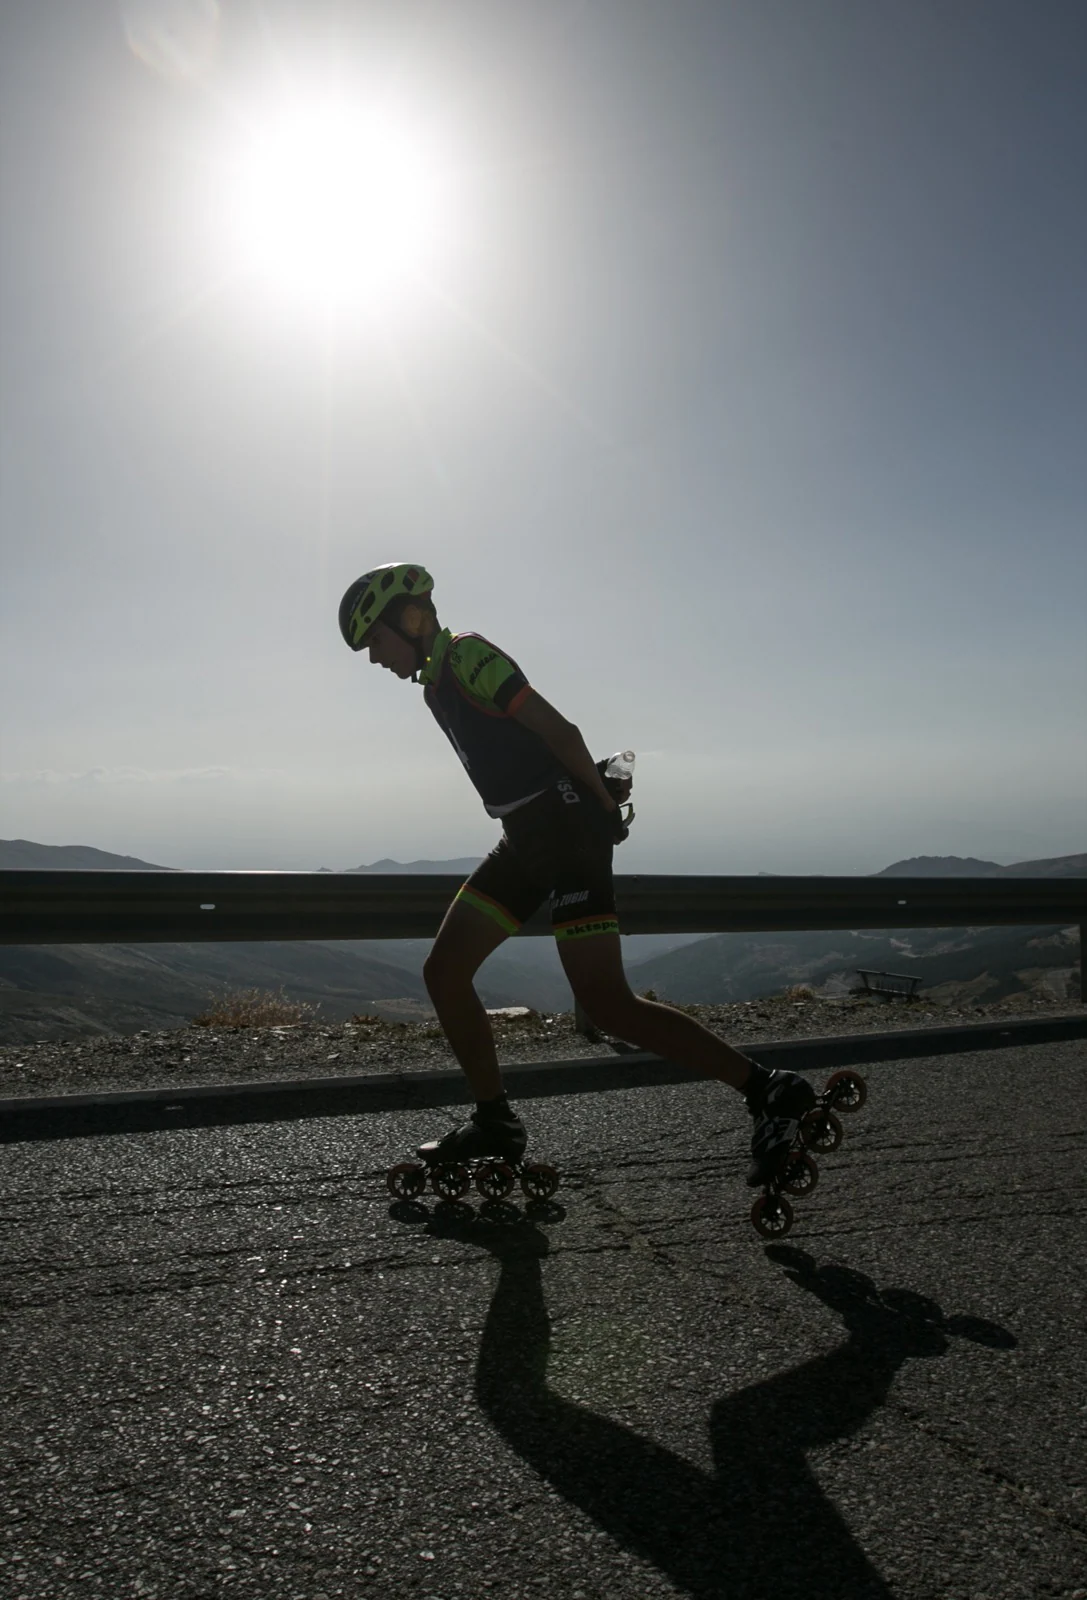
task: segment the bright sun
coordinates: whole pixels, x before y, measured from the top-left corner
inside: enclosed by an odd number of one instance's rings
[[[252,135],[247,154],[236,170],[237,187],[231,203],[232,223],[244,266],[276,287],[326,305],[373,304],[437,268],[447,236],[452,194],[449,167],[444,150],[420,128],[386,109],[369,109],[341,101],[299,106]]]

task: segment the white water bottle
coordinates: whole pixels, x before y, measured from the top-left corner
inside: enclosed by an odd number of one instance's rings
[[[606,779],[632,782],[633,778],[635,759],[635,751],[627,750],[615,754],[610,758],[605,769],[604,775]]]

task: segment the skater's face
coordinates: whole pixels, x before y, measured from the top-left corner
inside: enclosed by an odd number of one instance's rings
[[[410,643],[386,624],[379,620],[373,625],[366,645],[371,663],[390,670],[402,679],[410,679],[416,668],[415,653]]]

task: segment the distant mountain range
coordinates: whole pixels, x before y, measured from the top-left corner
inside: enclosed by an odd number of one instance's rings
[[[60,870],[171,871],[180,869],[162,867],[129,855],[120,855],[84,846],[54,846],[19,839],[0,841],[0,870]],[[353,873],[429,874],[471,873],[483,858],[475,856],[436,861],[422,860],[403,863],[388,858],[369,864],[343,870]],[[332,869],[318,868],[324,873]]]
[[[1005,866],[973,858],[921,856],[900,861],[873,875],[881,877],[946,877],[1076,878],[1087,876],[1087,853],[1025,862]]]
[[[480,864],[481,856],[465,858],[455,858],[451,860],[419,860],[407,863],[403,863],[387,858],[369,865],[363,865],[345,870],[354,873],[414,874],[469,874]]]
[[[0,946],[0,1041],[14,1042],[180,1025],[204,1009],[213,993],[232,988],[281,989],[289,998],[313,1004],[329,1021],[368,1011],[408,1020],[428,1014],[429,1004],[421,974],[429,940],[206,943],[141,946]],[[1078,997],[1076,929],[1001,929],[889,930],[849,933],[681,935],[624,937],[624,955],[632,987],[682,1003],[756,999],[802,982],[826,994],[847,992],[860,968],[917,972],[933,999],[996,998],[1025,988],[1069,998]],[[481,969],[476,985],[486,1005],[528,1004],[542,1010],[568,1010],[572,998],[551,939],[520,937],[505,944]],[[874,877],[1087,877],[1087,853],[1007,866],[965,857],[918,857],[895,863]],[[0,840],[0,869],[171,870],[131,857],[79,846],[53,846]],[[362,873],[470,873],[479,857],[401,863],[388,859],[350,869]]]
[[[951,856],[919,856],[899,861],[870,876],[887,877],[1087,877],[1087,853],[1005,865],[980,859]],[[19,839],[0,841],[0,869],[178,871],[126,855],[120,855],[85,846],[55,846]],[[440,860],[420,860],[404,863],[388,858],[342,870],[352,873],[420,874],[469,874],[483,858],[478,856]],[[778,876],[762,872],[758,876]]]
[[[56,846],[39,844],[28,840],[0,840],[0,870],[105,870],[118,871],[175,870],[160,867],[131,856],[114,854],[85,846]]]
[[[921,856],[899,861],[870,876],[883,877],[1087,877],[1087,853],[1055,858],[1005,865],[976,858]],[[481,856],[448,860],[422,860],[403,864],[387,858],[372,864],[345,870],[358,873],[423,874],[468,874],[480,863]],[[759,876],[776,876],[762,872]],[[0,867],[4,864],[0,853]]]

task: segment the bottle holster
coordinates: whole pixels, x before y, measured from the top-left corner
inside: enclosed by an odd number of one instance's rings
[[[596,765],[606,788],[617,802],[619,809],[614,815],[616,841],[621,842],[626,838],[635,815],[633,804],[629,798],[621,801],[620,796],[627,787],[627,781],[608,777],[605,770],[611,757],[598,761]],[[632,779],[630,785],[632,790]]]

